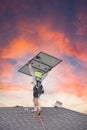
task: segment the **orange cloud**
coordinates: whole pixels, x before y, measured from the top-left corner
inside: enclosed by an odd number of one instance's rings
[[[29,51],[32,52],[30,51],[34,51],[32,50],[37,46],[33,45],[34,44],[30,42],[25,40],[26,39],[20,38],[16,38],[11,41],[10,42],[5,48],[4,47],[1,54],[3,59],[6,58],[4,59],[9,58],[18,58],[19,57],[20,58],[21,57]]]
[[[84,97],[82,96],[87,95],[87,88],[81,85],[82,84],[78,81],[75,81],[71,83],[70,82],[68,83],[63,83],[62,86],[64,87],[61,87],[61,91],[62,90],[65,92],[71,93],[72,95],[72,93],[80,97]],[[68,82],[68,81],[67,80],[67,82]]]
[[[60,50],[60,53],[63,53],[64,55],[64,53],[70,56],[74,56],[78,59],[83,60],[81,61],[86,61],[87,63],[87,59],[85,55],[87,55],[86,47],[86,43],[83,44],[79,42],[75,42],[77,43],[75,45],[71,43],[68,37],[66,37],[64,33],[53,32],[49,32],[49,33],[44,32],[44,33],[46,36],[43,35],[43,38],[49,40],[47,39],[51,40],[52,44],[51,42],[52,46],[52,48],[56,49],[56,48]]]
[[[61,33],[57,31],[52,31],[51,26],[51,24],[42,24],[34,23],[30,24],[30,25],[26,23],[26,24],[20,22],[20,24],[18,24],[16,28],[17,28],[18,32],[20,31],[21,32],[18,37],[19,38],[16,38],[11,41],[10,41],[9,45],[4,48],[2,52],[2,57],[5,58],[9,57],[12,58],[22,57],[23,56],[28,52],[36,53],[40,51],[44,51],[52,54],[56,56],[56,55],[65,54],[69,55],[74,56],[83,61],[87,61],[87,58],[85,56],[87,53],[86,48],[84,46],[86,45],[86,43],[82,43],[85,45],[83,46],[81,43],[77,41],[75,44],[72,44],[70,40],[63,32]],[[83,50],[84,48],[84,52]]]
[[[18,86],[14,85],[2,85],[1,87],[0,85],[0,90],[7,90],[5,91],[10,90],[18,90],[20,88]]]
[[[57,51],[55,51],[56,46],[55,48],[53,41],[54,43],[53,39],[54,41],[56,34],[51,32],[50,31],[48,27],[48,25],[39,25],[35,26],[37,25],[27,26],[28,27],[24,26],[24,27],[20,24],[21,26],[18,27],[18,31],[21,31],[21,33],[19,34],[21,35],[16,38],[13,38],[1,51],[1,58],[5,58],[3,59],[10,58],[18,58],[23,57],[27,54],[26,53],[30,52],[35,53],[39,53],[37,52],[44,50],[42,51],[47,51],[49,54],[49,52],[53,53],[52,52],[56,54]],[[57,36],[60,37],[61,35],[59,32]],[[21,30],[24,30],[25,28],[25,31],[23,31]]]
[[[83,45],[81,42],[76,41],[75,45],[74,43],[73,45],[68,37],[66,37],[66,35],[62,32],[63,33],[52,31],[49,26],[42,25],[38,26],[37,31],[40,39],[43,45],[42,44],[42,48],[46,48],[43,50],[47,50],[47,48],[49,52],[51,49],[51,54],[54,50],[55,54],[58,54],[58,51],[60,55],[61,53],[64,54],[64,53],[71,56],[74,56],[78,59],[83,60],[81,61],[86,61],[87,63],[87,59],[85,55],[87,55],[86,47],[86,43],[84,41]]]
[[[0,90],[11,91],[17,91],[15,90],[19,91],[21,90],[25,91],[29,91],[30,90],[31,92],[31,89],[26,87],[22,85],[16,84],[4,84],[0,85]]]
[[[0,64],[1,73],[0,71],[0,77],[7,77],[11,76],[11,74],[13,70],[13,65],[9,63],[8,63],[5,61],[1,61]]]

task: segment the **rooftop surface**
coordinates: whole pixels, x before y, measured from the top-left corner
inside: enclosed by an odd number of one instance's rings
[[[23,107],[1,107],[0,110],[0,130],[87,130],[87,115],[73,111],[67,109],[60,107],[62,108],[43,108],[43,121],[42,119],[41,121],[39,116],[33,117],[33,115],[31,111],[32,108],[28,107],[27,108]]]

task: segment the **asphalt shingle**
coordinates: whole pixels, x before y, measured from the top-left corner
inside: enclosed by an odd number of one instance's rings
[[[62,108],[43,108],[43,119],[42,123],[39,119],[40,119],[37,115],[36,118],[34,118],[32,112],[31,114],[31,109],[33,108],[27,107],[26,109],[23,107],[1,107],[0,110],[0,130],[83,130],[87,130],[87,115],[85,114],[80,113],[66,109],[61,107]],[[44,128],[45,126],[45,129]]]

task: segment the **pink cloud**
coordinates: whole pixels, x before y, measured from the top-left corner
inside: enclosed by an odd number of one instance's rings
[[[54,90],[52,90],[56,93],[57,92],[63,92],[78,96],[78,98],[79,96],[82,100],[87,101],[87,87],[86,83],[87,81],[84,76],[83,74],[83,77],[85,78],[81,79],[81,76],[77,76],[76,73],[75,73],[73,68],[68,65],[67,65],[64,72],[63,70],[61,75],[60,73],[59,77],[57,76],[59,74],[55,74],[57,75],[55,77],[58,79],[61,79],[57,81],[56,82],[54,88]]]

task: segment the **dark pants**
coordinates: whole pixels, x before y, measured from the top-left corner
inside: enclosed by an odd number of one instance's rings
[[[33,89],[33,96],[34,98],[38,98],[39,97],[38,90],[35,86]]]
[[[33,89],[33,96],[34,98],[38,98],[40,95],[44,93],[43,86],[42,85],[38,88],[35,86]]]

